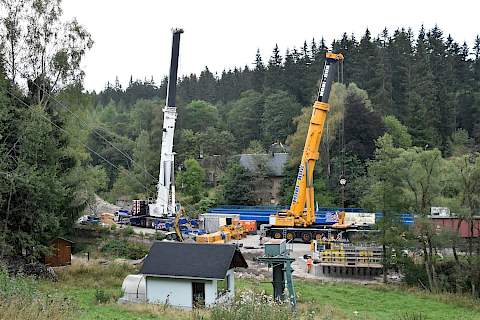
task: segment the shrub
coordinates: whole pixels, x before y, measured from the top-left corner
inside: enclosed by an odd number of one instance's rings
[[[99,304],[104,304],[110,301],[112,297],[112,295],[104,290],[102,289],[97,288],[95,294],[95,302]]]
[[[132,259],[134,260],[142,258],[148,253],[149,249],[146,245],[132,241],[128,241],[125,239],[117,240],[119,239],[109,239],[102,245],[101,252],[111,255],[112,257],[119,258]]]
[[[428,280],[425,268],[423,264],[417,264],[409,257],[403,257],[400,268],[404,275],[403,281],[408,285],[417,286],[428,285]]]
[[[121,234],[126,237],[130,236],[134,234],[134,230],[132,226],[127,226],[121,230]]]

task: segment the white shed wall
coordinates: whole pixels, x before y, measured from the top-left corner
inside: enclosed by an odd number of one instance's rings
[[[150,276],[146,278],[146,293],[147,301],[151,303],[167,303],[172,306],[188,308],[192,308],[192,282],[205,282],[205,305],[208,306],[215,304],[217,293],[217,284],[215,280],[203,280],[181,279],[154,277]]]
[[[213,280],[209,281],[206,281],[205,284],[205,306],[211,306],[216,302],[217,294],[217,280]]]

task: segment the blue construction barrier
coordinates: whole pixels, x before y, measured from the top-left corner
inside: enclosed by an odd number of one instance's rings
[[[242,206],[226,205],[212,208],[208,210],[208,213],[215,214],[238,214],[241,220],[254,220],[258,223],[269,223],[269,216],[278,212],[278,211],[287,209],[286,207],[276,206]],[[322,207],[317,210],[315,214],[316,218],[316,224],[331,225],[337,222],[335,214],[343,208],[330,208]],[[402,224],[410,225],[414,223],[413,215],[409,213],[402,213],[399,217]],[[363,208],[345,208],[345,212],[366,212]],[[377,212],[375,221],[379,221],[383,216],[382,212]]]

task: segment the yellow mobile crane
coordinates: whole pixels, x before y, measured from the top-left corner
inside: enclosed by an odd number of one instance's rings
[[[321,140],[324,126],[329,108],[328,101],[334,77],[337,73],[338,64],[343,63],[344,55],[327,52],[322,76],[316,101],[313,106],[312,114],[301,161],[299,168],[291,204],[290,209],[276,213],[278,214],[270,216],[270,226],[266,233],[275,238],[285,238],[292,240],[297,237],[302,238],[305,242],[309,242],[313,238],[321,239],[325,233],[320,229],[315,227],[315,209],[314,198],[313,175],[316,162],[319,158],[319,147]],[[339,225],[343,224],[344,212],[338,213],[339,219]]]

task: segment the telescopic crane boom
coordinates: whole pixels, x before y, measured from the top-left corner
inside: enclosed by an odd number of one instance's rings
[[[176,86],[177,78],[180,36],[183,32],[183,29],[172,29],[173,36],[170,67],[167,91],[166,104],[163,110],[164,114],[161,151],[159,180],[157,187],[157,198],[155,203],[149,205],[149,215],[155,217],[163,217],[175,214],[175,188],[173,180],[174,168],[174,160],[173,143],[175,124],[177,115],[176,108]]]
[[[280,212],[270,217],[270,224],[279,227],[309,227],[315,223],[314,188],[313,185],[313,174],[316,162],[319,158],[319,147],[321,140],[324,126],[329,108],[328,101],[334,77],[337,73],[338,64],[343,62],[344,55],[327,52],[322,76],[316,101],[313,106],[312,114],[305,143],[302,157],[297,176],[296,183],[290,207],[287,211]]]

